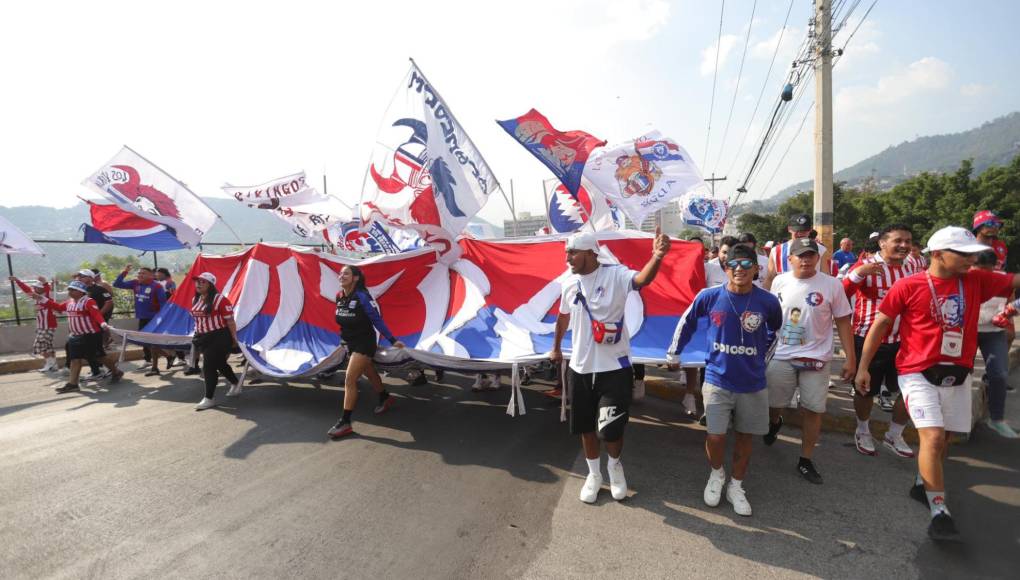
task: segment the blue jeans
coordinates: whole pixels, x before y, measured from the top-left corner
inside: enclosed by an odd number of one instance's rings
[[[985,363],[985,376],[987,383],[987,393],[990,418],[997,421],[1003,420],[1006,395],[1006,390],[1008,374],[1008,353],[1009,345],[1006,340],[1006,334],[1003,330],[994,332],[978,332],[978,345]]]

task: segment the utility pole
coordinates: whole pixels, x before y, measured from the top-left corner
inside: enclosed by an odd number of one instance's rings
[[[818,233],[820,241],[829,249],[830,253],[828,257],[823,258],[823,266],[827,266],[833,249],[833,158],[831,15],[831,0],[814,0],[815,10],[813,26],[814,30],[814,59],[816,91],[815,162],[814,195],[813,199],[814,227]]]

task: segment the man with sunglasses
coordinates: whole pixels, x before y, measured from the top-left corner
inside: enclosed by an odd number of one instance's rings
[[[790,255],[792,270],[776,277],[771,292],[778,297],[784,313],[784,324],[773,359],[768,364],[766,376],[768,385],[770,425],[764,440],[766,445],[773,445],[783,424],[782,411],[790,402],[795,392],[800,391],[799,403],[802,416],[801,452],[797,467],[801,477],[814,484],[824,483],[811,458],[820,435],[822,416],[826,410],[831,360],[833,356],[833,326],[835,322],[842,344],[852,344],[853,336],[850,322],[852,310],[841,283],[833,277],[818,272],[819,250],[817,243],[810,239],[798,239],[791,242]],[[856,367],[856,358],[853,351],[847,351],[847,359],[842,369],[842,378],[848,382],[854,378]]]
[[[719,503],[725,486],[727,500],[738,515],[751,516],[752,510],[743,488],[751,453],[753,436],[767,434],[769,421],[768,394],[766,388],[766,361],[782,323],[782,311],[778,298],[753,284],[758,268],[755,252],[747,246],[738,244],[730,249],[726,267],[728,281],[725,285],[702,290],[681,318],[666,356],[671,368],[678,367],[679,354],[695,334],[700,321],[704,321],[711,347],[706,363],[703,393],[707,423],[706,453],[712,470],[703,495],[706,504],[715,508]],[[723,468],[727,434],[732,420],[735,432],[732,477],[728,486]]]
[[[989,210],[982,210],[975,213],[973,219],[972,231],[979,242],[988,246],[995,252],[997,260],[995,268],[1000,271],[1004,270],[1007,257],[1007,245],[998,237],[1003,224],[1002,220],[993,212]]]
[[[896,281],[882,302],[876,318],[865,340],[855,384],[860,393],[869,392],[871,379],[868,369],[884,337],[898,317],[902,345],[896,357],[900,389],[919,436],[918,474],[909,496],[928,506],[932,518],[928,530],[929,536],[936,540],[957,540],[959,535],[945,502],[944,461],[948,452],[948,439],[951,432],[969,433],[971,425],[971,374],[977,347],[978,318],[981,303],[1020,286],[1020,276],[972,268],[979,252],[989,249],[968,230],[958,227],[946,227],[935,232],[928,241],[926,251],[930,253],[931,263],[927,271]]]

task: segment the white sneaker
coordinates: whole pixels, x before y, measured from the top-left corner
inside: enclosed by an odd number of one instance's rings
[[[692,417],[697,416],[697,408],[696,399],[693,394],[687,393],[683,399],[682,404],[684,410],[687,415]]]
[[[986,419],[986,425],[991,429],[1004,438],[1013,439],[1020,438],[1020,436],[1005,420],[999,421],[995,421],[990,419]]]
[[[65,367],[61,367],[60,370],[60,374],[63,376],[69,376],[70,372],[69,368]]]
[[[590,504],[595,503],[602,484],[603,480],[600,474],[589,473],[581,490],[579,498],[581,501]]]
[[[876,453],[873,436],[869,433],[855,432],[855,441],[856,449],[862,454],[871,456],[875,456],[877,452]]]
[[[892,451],[899,456],[905,458],[912,458],[915,456],[914,452],[911,448],[905,441],[902,434],[896,437],[887,432],[884,437],[883,442],[884,446]]]
[[[726,494],[727,501],[732,504],[735,513],[742,516],[752,516],[752,509],[746,498],[745,492],[740,484],[736,486],[732,480],[727,487]]]
[[[714,470],[712,471],[704,492],[704,500],[705,504],[711,507],[717,507],[720,502],[723,487],[725,484],[726,478],[725,471],[720,471],[718,476]]]
[[[204,397],[196,406],[195,409],[197,411],[205,410],[216,406],[216,402],[212,399]]]
[[[227,397],[236,397],[242,394],[242,388],[239,383],[237,384],[232,384],[230,388],[226,394]]]
[[[644,380],[638,380],[634,382],[634,387],[632,391],[632,400],[636,401],[644,399],[646,394],[645,384]]]
[[[622,462],[616,462],[615,468],[611,462],[608,468],[610,481],[610,488],[612,497],[616,500],[622,500],[626,498],[628,489],[622,465]]]

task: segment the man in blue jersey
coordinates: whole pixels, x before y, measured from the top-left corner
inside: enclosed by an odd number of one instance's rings
[[[708,341],[711,346],[706,363],[703,391],[707,422],[706,452],[712,470],[704,494],[704,502],[713,508],[719,504],[726,478],[723,466],[727,435],[732,417],[735,436],[731,481],[726,488],[726,497],[738,515],[750,516],[752,511],[742,486],[748,469],[753,435],[767,435],[769,424],[769,402],[766,387],[766,367],[768,355],[775,343],[783,322],[782,308],[776,296],[752,284],[759,268],[754,250],[746,246],[738,245],[730,250],[726,264],[728,281],[725,285],[702,290],[680,320],[667,355],[671,368],[675,368],[679,360],[679,354],[694,335],[700,318],[708,321]]]

